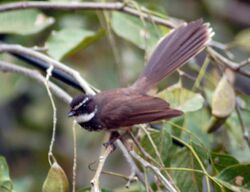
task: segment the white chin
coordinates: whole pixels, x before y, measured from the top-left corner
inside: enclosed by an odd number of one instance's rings
[[[83,114],[75,117],[75,118],[78,123],[82,123],[90,121],[95,115],[96,111],[95,109],[95,111],[89,114]]]

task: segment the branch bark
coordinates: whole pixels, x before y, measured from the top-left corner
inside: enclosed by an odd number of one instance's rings
[[[81,10],[96,10],[117,11],[127,13],[127,14],[142,18],[148,21],[154,22],[154,23],[166,26],[170,28],[175,28],[183,22],[181,21],[173,18],[167,19],[161,18],[148,13],[144,11],[139,11],[129,6],[125,3],[119,2],[109,2],[105,3],[99,2],[79,2],[67,3],[62,2],[58,3],[50,2],[36,2],[28,1],[26,2],[8,3],[0,5],[0,12],[4,12],[13,10],[26,9],[31,9],[36,8],[46,10],[60,10],[64,11]]]
[[[213,48],[209,47],[207,49],[207,53],[208,53],[210,58],[217,63],[229,68],[235,72],[237,72],[242,75],[246,77],[250,78],[250,71],[243,69],[244,66],[250,63],[248,58],[246,61],[241,62],[241,64],[239,64],[225,57],[214,50]]]
[[[104,152],[100,155],[99,160],[98,166],[94,176],[92,180],[91,181],[91,192],[100,192],[99,181],[100,176],[103,168],[106,161],[106,160],[110,154],[114,149],[114,146],[112,145],[108,145]]]
[[[89,85],[81,76],[77,71],[47,56],[39,52],[35,51],[32,49],[24,47],[20,45],[16,45],[6,44],[1,43],[0,46],[0,53],[3,52],[5,52],[21,54],[27,55],[32,57],[37,58],[51,65],[55,68],[60,70],[73,77],[80,85],[85,91],[88,94],[94,95],[95,93],[90,87]]]
[[[144,178],[143,174],[141,172],[136,165],[134,161],[130,155],[127,149],[123,143],[118,139],[116,142],[116,143],[122,152],[128,163],[130,167],[130,171],[131,171],[128,181],[126,185],[127,188],[130,186],[131,180],[132,182],[135,176],[145,185]]]

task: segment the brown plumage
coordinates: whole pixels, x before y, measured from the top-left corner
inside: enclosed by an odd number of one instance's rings
[[[145,68],[143,72],[133,86],[137,87],[134,89],[139,89],[144,92],[147,91],[154,86],[161,80],[173,72],[178,68],[182,66],[190,59],[196,55],[202,50],[204,49],[210,39],[211,33],[209,29],[207,24],[203,24],[202,20],[197,20],[186,25],[182,25],[182,26],[173,31],[161,40],[150,58],[148,63]]]
[[[164,119],[168,119],[174,117],[179,116],[183,113],[178,110],[170,108],[169,104],[162,99],[147,95],[148,91],[164,78],[183,65],[190,59],[204,49],[211,37],[211,32],[207,25],[203,24],[202,20],[198,20],[182,26],[181,26],[162,39],[155,49],[150,58],[148,63],[143,72],[135,83],[126,88],[122,88],[106,91],[99,93],[94,96],[88,95],[84,95],[74,98],[71,104],[72,109],[69,116],[74,116],[80,125],[85,128],[92,131],[103,130],[114,130],[121,127],[131,126],[136,124],[149,123],[149,122]]]

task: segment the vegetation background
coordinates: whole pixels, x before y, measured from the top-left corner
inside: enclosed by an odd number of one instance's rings
[[[209,50],[205,51],[183,68],[181,72],[177,72],[163,81],[159,87],[159,96],[169,101],[172,106],[180,108],[186,112],[184,116],[162,124],[159,130],[142,130],[135,129],[135,135],[140,136],[140,143],[147,152],[158,162],[162,162],[164,166],[158,167],[163,173],[167,170],[176,185],[177,191],[250,191],[250,137],[248,133],[250,129],[250,87],[250,67],[248,67],[250,47],[250,2],[246,0],[159,0],[155,1],[143,0],[134,1],[128,0],[124,6],[130,6],[139,13],[146,9],[151,10],[150,14],[163,18],[174,23],[179,19],[187,22],[201,18],[210,23],[215,33],[214,41]],[[37,46],[46,48],[44,52],[51,57],[80,72],[86,81],[100,90],[106,90],[131,84],[138,76],[142,70],[146,60],[159,39],[170,31],[168,27],[120,12],[110,11],[81,10],[69,11],[55,10],[25,9],[13,11],[0,12],[0,38],[1,42],[29,47]],[[19,74],[9,73],[0,73],[0,191],[13,191],[22,192],[41,191],[45,179],[50,168],[47,156],[52,133],[53,111],[46,89],[35,81]],[[104,139],[104,132],[89,132],[77,126],[77,149],[78,153],[76,185],[78,190],[88,188],[95,171],[89,169],[89,165],[98,160]],[[62,167],[71,183],[73,152],[72,119],[66,118],[69,106],[55,96],[58,120],[54,150],[54,154],[58,162]],[[162,191],[162,187],[154,177],[152,172],[139,165],[140,170],[147,175],[148,184],[144,186],[139,182],[133,182],[128,190],[124,187],[127,181],[118,176],[101,175],[101,187],[107,191],[151,191]],[[120,150],[117,149],[111,154],[106,162],[104,169],[124,175],[130,175],[130,169]],[[0,53],[0,60],[26,67],[33,67],[7,53]],[[53,80],[73,96],[78,95],[78,91],[58,81]],[[75,0],[53,0],[45,2],[64,2],[71,3]],[[15,2],[12,0],[1,0],[0,9],[3,4]],[[214,54],[214,50],[218,51],[219,55]],[[232,63],[238,66],[232,68]],[[97,168],[95,163],[92,168]],[[209,186],[206,177],[209,181]]]

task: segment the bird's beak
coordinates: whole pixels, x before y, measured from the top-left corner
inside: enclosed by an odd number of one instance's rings
[[[71,111],[68,113],[68,117],[71,117],[75,115],[77,113],[75,111]]]

